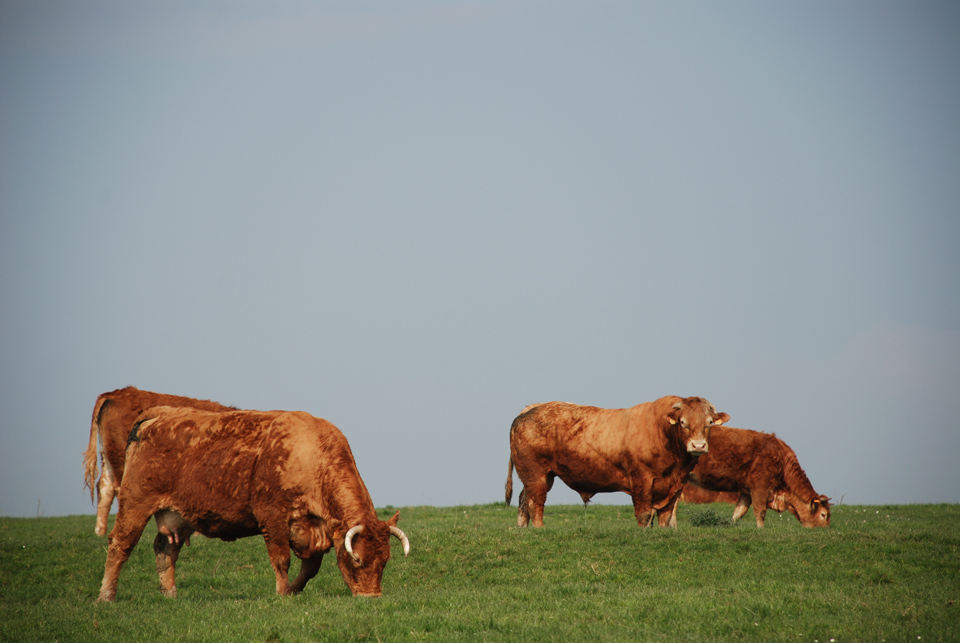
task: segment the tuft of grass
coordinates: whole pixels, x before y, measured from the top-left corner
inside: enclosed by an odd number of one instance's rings
[[[794,518],[768,519],[766,528],[696,529],[690,506],[681,507],[678,529],[638,529],[630,506],[547,506],[544,529],[516,528],[516,506],[401,507],[402,525],[413,545],[407,560],[396,545],[384,575],[382,599],[352,598],[331,555],[300,597],[277,597],[262,537],[228,543],[196,537],[177,562],[178,599],[161,596],[151,545],[156,528],[149,527],[121,574],[116,604],[96,604],[106,553],[106,539],[93,535],[93,516],[0,520],[0,641],[100,641],[137,640],[298,642],[303,641],[749,641],[958,640],[960,636],[960,505],[842,506],[833,508],[831,528],[804,530]]]
[[[712,508],[693,509],[690,516],[690,524],[695,527],[730,527],[736,525],[731,518],[725,517]]]

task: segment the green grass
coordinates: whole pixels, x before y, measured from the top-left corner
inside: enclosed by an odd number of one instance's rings
[[[544,529],[516,529],[516,507],[493,504],[448,508],[401,508],[401,525],[412,540],[411,556],[404,560],[398,545],[384,575],[382,599],[352,598],[331,555],[300,597],[276,597],[274,579],[261,537],[228,543],[197,537],[182,552],[177,571],[178,599],[162,597],[153,561],[151,524],[122,572],[115,604],[96,604],[106,553],[106,539],[93,535],[93,516],[0,520],[0,641],[263,641],[673,641],[960,641],[960,505],[842,506],[834,508],[831,528],[805,531],[792,516],[769,513],[766,530],[755,529],[751,515],[741,525],[695,526],[691,519],[701,507],[681,506],[678,530],[637,528],[630,506],[547,506]],[[723,517],[733,511],[727,506],[713,506]],[[379,512],[383,519],[395,510],[387,507]]]

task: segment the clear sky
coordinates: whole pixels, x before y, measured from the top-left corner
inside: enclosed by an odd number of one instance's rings
[[[66,2],[1,0],[0,5],[0,516],[93,514],[80,467],[96,395],[127,385],[249,408],[303,410],[334,422],[346,435],[376,505],[448,505],[503,501],[511,421],[526,404],[551,400],[620,408],[670,394],[704,396],[732,417],[731,426],[774,432],[793,447],[817,490],[849,504],[960,502],[960,117],[960,5],[956,2],[567,2],[559,1],[447,2]],[[580,502],[558,483],[548,502]],[[597,501],[630,503],[625,494],[606,494]]]

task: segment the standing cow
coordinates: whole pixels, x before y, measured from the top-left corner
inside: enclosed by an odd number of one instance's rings
[[[704,398],[668,396],[626,409],[608,409],[557,402],[538,404],[526,407],[513,422],[510,434],[511,453],[506,486],[506,503],[510,503],[512,495],[512,473],[514,466],[523,485],[519,501],[518,526],[527,526],[532,518],[534,527],[543,526],[543,510],[547,494],[557,476],[586,501],[595,493],[621,491],[631,494],[638,523],[641,527],[650,526],[657,515],[661,527],[668,524],[684,482],[700,456],[708,452],[708,439],[712,428],[728,420],[729,414],[719,412]]]
[[[799,463],[795,453],[789,446],[773,434],[722,426],[711,434],[710,453],[702,456],[690,476],[683,493],[693,499],[700,495],[690,487],[697,487],[712,492],[725,492],[721,499],[728,499],[730,494],[738,494],[733,519],[740,520],[752,503],[758,527],[763,527],[767,508],[780,512],[787,508],[805,527],[828,527],[830,520],[830,499],[816,492]]]
[[[303,412],[271,412],[237,411],[218,413],[161,406],[141,413],[131,434],[117,518],[111,534],[99,601],[114,601],[119,573],[152,516],[156,520],[159,532],[153,544],[163,593],[176,596],[174,569],[180,549],[194,532],[228,541],[262,533],[275,574],[277,594],[298,594],[317,572],[325,553],[334,547],[343,579],[354,595],[380,596],[382,574],[390,556],[390,535],[400,538],[406,556],[409,551],[408,537],[396,526],[400,512],[387,521],[378,520],[369,494],[359,474],[347,440],[333,424]],[[300,573],[292,583],[287,580],[292,551],[302,560]]]
[[[102,473],[96,484],[97,496],[97,514],[95,531],[98,536],[106,535],[109,511],[122,480],[127,442],[135,420],[142,411],[155,406],[186,407],[209,411],[227,411],[236,409],[215,402],[140,390],[129,385],[124,388],[102,394],[98,397],[93,410],[88,448],[84,453],[85,484],[90,490],[92,501],[94,497],[94,482],[97,475],[97,442],[99,436]]]

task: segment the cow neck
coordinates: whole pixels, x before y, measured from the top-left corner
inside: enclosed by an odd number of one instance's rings
[[[372,524],[378,520],[372,501],[364,484],[357,473],[356,480],[342,480],[335,486],[335,490],[330,499],[330,511],[332,515],[352,527],[358,524]]]
[[[680,457],[681,462],[685,465],[695,460],[693,456],[689,454],[682,438],[679,421],[677,424],[671,424],[666,418],[657,418],[669,450],[670,450]]]
[[[784,462],[783,471],[784,479],[790,492],[804,502],[808,503],[819,496],[812,486],[806,474],[800,466],[795,454],[792,449],[781,441]]]

